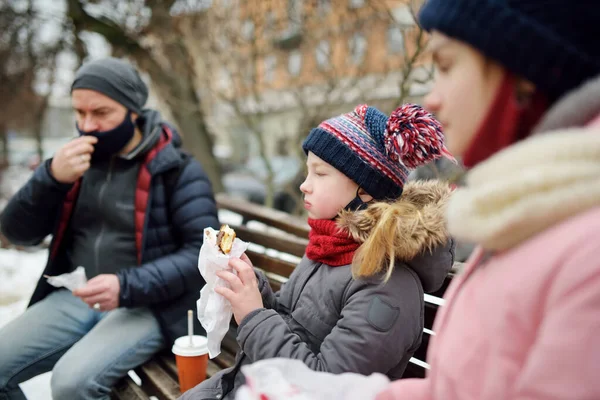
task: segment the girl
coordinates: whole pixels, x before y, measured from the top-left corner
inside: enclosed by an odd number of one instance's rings
[[[308,176],[300,188],[303,193],[311,230],[306,254],[281,290],[274,294],[263,274],[255,273],[249,260],[232,260],[230,264],[238,273],[224,272],[218,275],[230,283],[231,289],[218,289],[219,293],[230,301],[238,324],[237,340],[241,349],[233,368],[223,371],[185,394],[182,399],[233,398],[236,390],[245,382],[239,367],[259,360],[281,357],[301,360],[312,369],[334,373],[353,372],[365,374],[380,372],[393,379],[400,378],[411,356],[420,345],[423,326],[423,292],[438,290],[453,263],[453,246],[446,233],[443,212],[450,191],[447,185],[437,182],[404,184],[410,171],[422,164],[448,154],[444,146],[440,124],[419,106],[407,105],[396,110],[389,119],[377,109],[362,105],[352,112],[327,120],[311,131],[303,145],[307,158]]]
[[[455,280],[447,292],[445,304],[435,323],[436,334],[428,352],[431,368],[426,379],[399,381],[378,399],[434,400],[497,399],[561,400],[600,399],[600,381],[597,377],[600,355],[600,173],[600,80],[590,80],[600,74],[600,54],[598,47],[600,8],[596,2],[581,2],[529,0],[429,0],[419,15],[424,28],[433,31],[431,43],[438,72],[435,84],[425,103],[443,121],[451,149],[472,168],[466,178],[466,186],[454,194],[448,210],[449,232],[457,239],[480,244],[461,278]]]

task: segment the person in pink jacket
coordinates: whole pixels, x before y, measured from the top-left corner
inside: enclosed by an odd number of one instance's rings
[[[377,400],[596,400],[600,398],[600,84],[600,22],[600,6],[595,1],[537,0],[429,0],[419,13],[422,26],[432,33],[431,48],[438,71],[432,91],[424,104],[443,122],[450,152],[461,157],[469,170],[464,185],[455,192],[447,210],[449,231],[456,239],[479,244],[461,276],[453,281],[434,325],[434,335],[428,353],[429,370],[426,378],[395,381]]]

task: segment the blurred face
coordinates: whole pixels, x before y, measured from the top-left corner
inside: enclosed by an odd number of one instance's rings
[[[101,132],[113,129],[122,123],[127,113],[126,107],[112,99],[96,91],[85,89],[75,89],[72,93],[72,105],[76,115],[76,120],[80,130],[87,132],[97,131]]]
[[[436,75],[433,89],[425,99],[425,107],[435,114],[443,125],[448,147],[452,154],[459,157],[463,156],[477,132],[489,110],[504,76],[504,71],[501,66],[488,60],[480,53],[468,45],[445,36],[438,32],[433,32],[430,44],[436,69]]]
[[[342,173],[309,151],[307,162],[308,174],[300,189],[304,195],[305,208],[308,212],[309,218],[316,219],[332,219],[356,196],[358,185]]]

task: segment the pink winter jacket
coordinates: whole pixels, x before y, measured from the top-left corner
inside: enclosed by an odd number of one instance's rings
[[[600,400],[600,125],[577,129],[561,129],[535,136],[496,155],[469,172],[466,187],[456,191],[448,210],[448,228],[457,238],[480,244],[463,273],[448,289],[445,302],[434,324],[435,336],[430,344],[428,362],[431,367],[426,378],[401,380],[391,384],[388,390],[377,396],[381,400]]]

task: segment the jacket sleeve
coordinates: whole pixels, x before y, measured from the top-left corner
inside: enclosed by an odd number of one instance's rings
[[[600,250],[600,242],[591,238],[581,242],[562,267],[552,281],[544,307],[544,315],[539,327],[538,332],[515,386],[515,394],[506,400],[553,400],[600,399],[600,381],[598,377],[598,363],[600,359],[600,290],[600,261],[598,257]]]
[[[600,399],[600,382],[597,376],[597,366],[600,359],[600,337],[597,332],[600,327],[600,262],[597,256],[600,252],[600,244],[595,240],[589,239],[574,251],[571,256],[549,283],[549,293],[544,302],[544,309],[538,332],[516,382],[514,392],[506,400],[553,400]],[[432,400],[430,378],[421,380],[402,380],[392,383],[389,388],[378,396],[376,400]]]
[[[273,292],[273,291],[267,278],[264,273],[256,269],[254,270],[258,281],[258,286],[263,302],[264,308],[277,310],[278,301],[277,301],[279,292]]]
[[[198,256],[203,240],[203,232],[206,227],[219,228],[216,204],[210,183],[200,164],[193,160],[189,162],[180,175],[171,199],[168,203],[170,207],[170,222],[174,227],[181,242],[178,250],[170,254],[139,266],[123,269],[117,272],[121,286],[120,297],[120,306],[125,307],[145,306],[170,300],[178,297],[189,290],[200,290],[204,282],[197,267]]]
[[[298,334],[291,331],[287,323],[275,310],[261,309],[249,314],[238,327],[238,342],[245,353],[254,361],[278,357],[302,360],[312,370],[334,373],[353,372],[366,375],[376,372],[387,373],[412,351],[416,349],[422,333],[422,291],[416,277],[407,271],[405,274],[397,274],[385,284],[378,284],[361,281],[351,281],[347,290],[347,295],[337,323],[325,337],[318,352],[313,352]],[[317,316],[311,315],[315,327],[322,323]],[[294,319],[298,310],[291,313]],[[310,310],[303,310],[309,316]]]
[[[34,172],[32,176],[26,184],[11,198],[0,217],[0,226],[3,234],[13,243],[19,245],[37,245],[47,236],[51,234],[61,209],[62,203],[73,184],[63,184],[56,181],[50,172],[51,158],[42,163]]]

